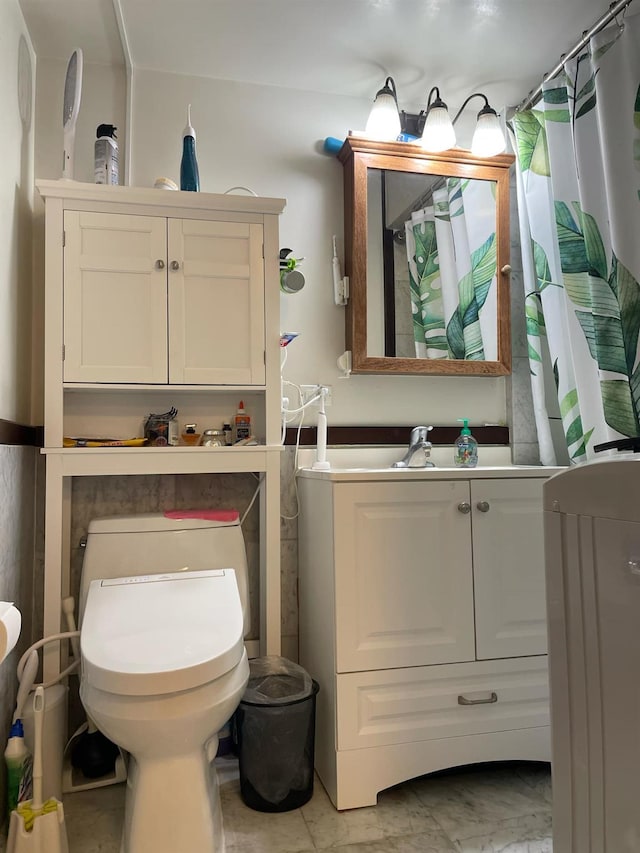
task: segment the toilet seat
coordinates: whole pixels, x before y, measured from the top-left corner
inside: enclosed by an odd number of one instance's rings
[[[90,585],[80,639],[83,679],[100,690],[121,695],[159,695],[188,690],[219,678],[239,664],[243,654],[243,614],[234,572],[231,568],[96,580]]]

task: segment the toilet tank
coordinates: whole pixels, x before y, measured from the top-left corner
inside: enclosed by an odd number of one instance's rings
[[[82,569],[78,618],[82,617],[90,583],[95,580],[183,571],[230,568],[235,571],[244,617],[245,637],[250,625],[247,560],[244,540],[239,521],[216,521],[193,517],[176,519],[168,518],[161,512],[130,516],[118,516],[93,519],[89,525]]]

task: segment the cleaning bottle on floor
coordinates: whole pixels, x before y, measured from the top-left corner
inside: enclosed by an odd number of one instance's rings
[[[32,757],[24,742],[24,732],[21,720],[17,720],[11,727],[8,742],[4,753],[7,770],[7,805],[9,813],[16,808],[18,803],[31,798],[32,774]]]
[[[462,418],[457,420],[462,422],[463,426],[454,446],[454,462],[456,467],[471,468],[476,467],[478,460],[478,445],[476,439],[472,436],[471,431],[468,426],[468,419]]]

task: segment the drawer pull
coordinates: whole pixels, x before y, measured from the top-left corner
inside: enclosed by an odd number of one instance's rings
[[[458,697],[458,704],[460,705],[467,706],[485,704],[495,704],[498,700],[497,694],[495,692],[491,692],[490,697],[485,699],[468,699],[460,694]]]

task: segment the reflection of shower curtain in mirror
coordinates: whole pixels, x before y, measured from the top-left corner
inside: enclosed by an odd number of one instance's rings
[[[497,360],[496,210],[494,182],[446,178],[444,186],[433,191],[433,206],[414,212],[405,224],[416,357],[442,359]]]

